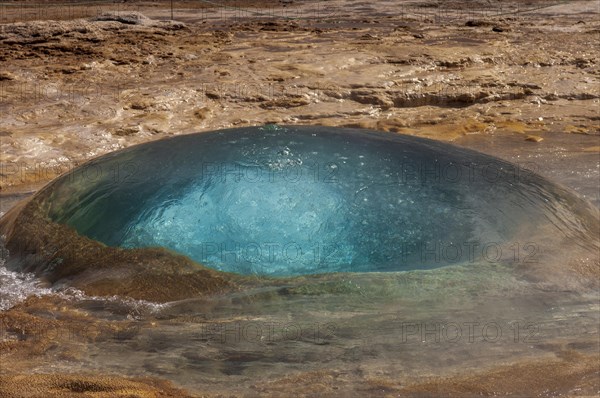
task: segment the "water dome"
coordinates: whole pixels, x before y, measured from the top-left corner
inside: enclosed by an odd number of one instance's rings
[[[544,249],[534,238],[539,231],[555,230],[557,238],[578,241],[596,227],[592,209],[579,198],[525,169],[481,153],[422,138],[367,130],[312,126],[275,126],[269,125],[190,134],[143,144],[100,157],[64,175],[40,192],[29,205],[28,220],[41,219],[58,229],[43,239],[67,232],[94,244],[123,255],[135,264],[137,253],[160,250],[212,271],[235,274],[279,277],[350,272],[395,272],[473,263],[479,259],[497,263],[513,263],[517,252],[520,260],[538,260]],[[21,261],[40,273],[54,275],[54,281],[82,270],[69,264],[68,256],[53,254],[42,259]],[[26,242],[38,254],[51,252],[42,242]],[[547,254],[555,243],[544,241]],[[47,226],[34,225],[36,230],[48,230]],[[104,259],[102,267],[107,266],[113,259]],[[81,246],[75,256],[84,256]],[[65,243],[56,243],[63,252]]]

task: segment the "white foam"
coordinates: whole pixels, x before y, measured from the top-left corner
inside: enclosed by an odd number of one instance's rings
[[[0,258],[0,312],[5,311],[24,301],[29,297],[34,296],[39,297],[49,295],[56,295],[65,300],[103,302],[122,306],[128,308],[128,312],[135,318],[137,314],[155,313],[169,305],[142,300],[138,300],[127,297],[119,296],[102,297],[94,296],[89,296],[80,290],[71,287],[67,288],[49,288],[41,286],[41,281],[32,274],[28,273],[16,272],[8,270],[4,265],[4,260]]]
[[[5,257],[9,253],[4,246],[0,243],[0,252],[2,256],[0,259],[0,312],[5,311],[24,301],[29,297],[34,296],[39,297],[49,295],[56,295],[65,300],[82,301],[93,301],[117,304],[124,306],[129,309],[130,314],[154,313],[164,308],[167,304],[158,303],[142,300],[138,300],[127,297],[119,296],[104,297],[88,296],[81,290],[71,287],[66,288],[62,287],[54,288],[43,287],[42,282],[31,273],[17,272],[7,269],[5,265]]]
[[[35,278],[33,274],[27,273],[19,273],[8,270],[4,265],[4,260],[0,260],[0,311],[4,311],[9,309],[31,296],[44,296],[52,293],[52,289],[41,287],[39,281]]]

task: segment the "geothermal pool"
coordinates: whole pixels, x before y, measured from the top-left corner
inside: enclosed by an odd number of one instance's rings
[[[501,247],[541,229],[552,228],[560,236],[577,239],[586,233],[587,221],[578,201],[568,192],[528,171],[495,158],[472,151],[425,139],[373,131],[320,127],[292,127],[266,126],[203,133],[179,137],[141,145],[97,159],[57,181],[51,187],[48,215],[55,222],[73,227],[78,233],[110,246],[126,248],[163,247],[184,255],[213,269],[247,275],[283,276],[337,272],[399,271],[434,268],[450,264],[465,264],[483,257],[497,262],[508,261],[519,249],[532,262],[540,254],[534,243],[525,241],[503,255]]]
[[[58,330],[27,323],[20,338],[48,350],[32,349],[31,367],[67,373],[95,372],[164,378],[195,393],[227,393],[310,391],[315,382],[335,396],[342,382],[345,397],[401,392],[407,381],[491,371],[502,364],[522,364],[529,370],[538,361],[569,371],[598,352],[598,210],[570,191],[525,169],[477,152],[430,140],[369,130],[270,125],[180,136],[132,147],[96,159],[55,180],[23,204],[16,206],[0,220],[8,254],[0,278],[14,286],[2,309],[35,294],[45,297],[25,310],[61,325]],[[8,342],[16,332],[8,324],[2,337]]]

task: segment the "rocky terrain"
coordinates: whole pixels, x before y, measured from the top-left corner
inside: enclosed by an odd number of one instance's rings
[[[284,18],[272,10],[273,19],[260,14],[243,18],[234,9],[230,16],[184,9],[175,14],[184,22],[168,21],[168,10],[148,9],[147,14],[119,12],[74,20],[25,22],[0,25],[0,127],[2,162],[0,185],[4,193],[27,190],[26,184],[38,185],[88,159],[130,145],[175,134],[266,123],[360,126],[451,141],[521,162],[535,162],[536,171],[547,172],[544,154],[552,153],[551,162],[563,157],[565,150],[585,162],[597,158],[599,129],[599,61],[597,53],[600,31],[597,2],[584,1],[559,4],[555,2],[507,3],[468,8],[457,4],[414,2],[396,8],[394,2],[363,3],[334,1],[316,18]],[[574,187],[595,201],[592,187]],[[597,170],[595,165],[587,170],[574,170],[582,177]],[[524,150],[530,157],[515,157],[514,150]],[[556,178],[566,183],[574,176],[561,174]]]

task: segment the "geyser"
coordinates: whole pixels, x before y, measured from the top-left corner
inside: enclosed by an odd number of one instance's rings
[[[525,169],[476,152],[421,138],[364,130],[324,127],[266,126],[234,129],[180,136],[136,146],[98,158],[60,178],[44,190],[42,204],[49,220],[70,226],[80,234],[111,246],[125,248],[163,247],[184,255],[213,269],[237,273],[280,276],[337,272],[396,271],[433,268],[456,263],[469,263],[482,256],[492,262],[514,257],[514,250],[501,252],[503,245],[520,245],[524,255],[536,256],[536,248],[515,237],[527,237],[540,228],[552,227],[563,237],[577,238],[580,233],[586,234],[585,217],[576,217],[577,198]]]

